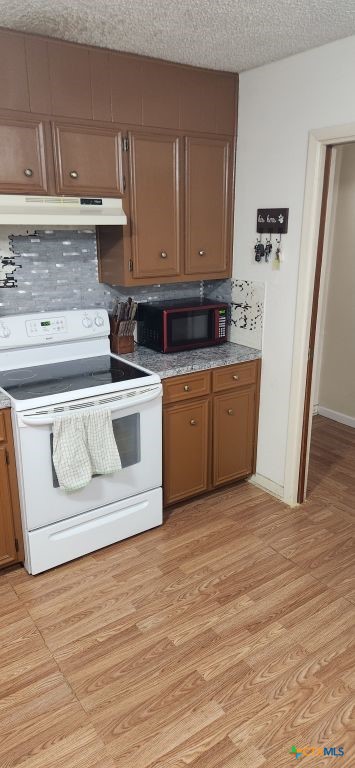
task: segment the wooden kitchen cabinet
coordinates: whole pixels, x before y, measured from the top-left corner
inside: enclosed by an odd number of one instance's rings
[[[256,391],[254,386],[247,386],[234,393],[219,394],[214,397],[213,404],[213,486],[215,487],[252,474],[253,468],[254,428]]]
[[[260,359],[242,363],[165,379],[163,383],[163,488],[165,506],[249,476],[255,471],[260,379]]]
[[[19,505],[15,458],[12,434],[10,409],[0,410],[0,568],[22,561],[24,557]]]
[[[131,243],[118,228],[116,232],[99,231],[100,279],[108,284],[131,285],[157,281],[195,280],[224,278],[231,274],[232,221],[233,211],[233,143],[227,139],[196,137],[181,138],[161,132],[129,132],[128,162],[130,169],[130,209]],[[184,212],[181,203],[183,195],[185,200]],[[127,271],[127,264],[131,264],[131,269]]]
[[[169,504],[195,495],[207,490],[209,474],[209,447],[208,443],[209,423],[209,403],[208,398],[187,403],[177,404],[166,407],[163,414],[164,434],[164,473],[163,486],[165,503]]]
[[[159,279],[165,277],[179,276],[180,272],[181,232],[180,153],[180,139],[173,135],[145,131],[143,132],[129,132],[130,172],[130,199],[133,277]]]
[[[232,172],[231,156],[232,148],[229,140],[197,137],[186,137],[185,143],[185,271],[188,275],[212,277],[223,277],[229,275],[231,256],[231,222],[233,203]]]
[[[45,128],[42,121],[29,118],[22,120],[0,117],[0,194],[31,194],[46,193],[48,188],[45,143]]]
[[[55,122],[53,126],[53,135],[57,192],[62,195],[123,196],[124,188],[122,156],[122,135],[120,131],[114,129]]]

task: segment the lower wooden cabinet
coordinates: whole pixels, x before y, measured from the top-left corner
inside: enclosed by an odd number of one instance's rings
[[[254,434],[255,412],[255,400],[256,392],[255,387],[249,386],[234,393],[219,394],[214,397],[213,408],[213,485],[218,486],[252,474],[253,467]]]
[[[209,418],[209,401],[207,399],[186,404],[175,404],[164,410],[164,432],[165,438],[164,461],[164,492],[169,503],[200,493],[208,489],[208,440]]]
[[[21,527],[17,481],[11,422],[10,409],[0,411],[0,568],[10,565],[23,560],[23,545]]]
[[[168,505],[194,496],[250,475],[255,471],[260,375],[260,359],[221,368],[167,379],[164,383],[164,400],[163,425],[164,433],[163,476],[164,504]]]

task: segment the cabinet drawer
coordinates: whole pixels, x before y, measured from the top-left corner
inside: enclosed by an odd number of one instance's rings
[[[257,369],[258,361],[256,360],[250,362],[240,363],[222,368],[213,371],[213,391],[216,392],[227,390],[255,383],[257,379]]]
[[[165,380],[163,382],[164,399],[163,400],[164,404],[168,404],[173,402],[182,401],[202,396],[208,395],[210,391],[210,371],[202,371],[194,373],[179,376]]]
[[[3,411],[0,411],[0,443],[2,443],[7,441],[6,428],[5,416]]]

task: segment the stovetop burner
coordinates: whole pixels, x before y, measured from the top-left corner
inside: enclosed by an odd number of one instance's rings
[[[149,374],[109,355],[95,357],[36,366],[0,372],[0,386],[12,397],[17,400],[21,400],[58,394],[112,384],[145,377]]]

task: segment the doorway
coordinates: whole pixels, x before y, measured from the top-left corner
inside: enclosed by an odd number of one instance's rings
[[[355,357],[354,353],[355,321],[355,143],[347,143],[333,148],[329,144],[325,151],[324,170],[310,324],[300,458],[297,502],[301,503],[307,498],[342,504],[350,510],[354,505],[355,423]]]

